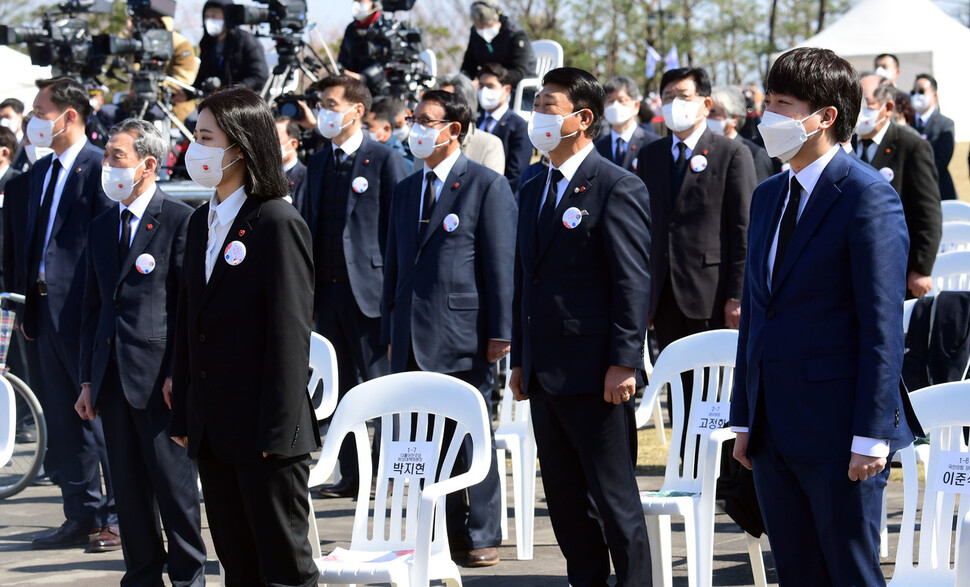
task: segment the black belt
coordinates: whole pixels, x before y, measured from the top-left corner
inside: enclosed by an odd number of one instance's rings
[[[34,289],[38,295],[43,296],[48,296],[48,290],[46,281],[40,281],[40,280],[35,283],[33,290]]]

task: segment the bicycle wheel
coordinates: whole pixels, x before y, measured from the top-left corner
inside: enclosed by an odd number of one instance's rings
[[[47,435],[46,423],[41,405],[32,391],[21,379],[9,373],[5,376],[13,388],[16,396],[16,420],[18,431],[14,452],[9,463],[0,468],[0,499],[15,495],[31,484],[42,465],[46,451]],[[25,434],[26,430],[34,430],[33,434]]]

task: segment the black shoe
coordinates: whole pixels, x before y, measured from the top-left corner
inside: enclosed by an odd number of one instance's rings
[[[348,481],[342,480],[338,484],[325,485],[314,491],[315,496],[322,498],[352,497],[356,495],[358,491],[358,487],[357,483],[352,483]]]
[[[32,540],[31,543],[33,549],[54,549],[88,544],[91,527],[72,520],[67,520],[61,527],[37,537]]]

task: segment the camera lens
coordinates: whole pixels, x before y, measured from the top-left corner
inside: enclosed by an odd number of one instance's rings
[[[287,101],[279,104],[278,108],[281,115],[285,116],[294,120],[299,119],[302,115],[302,110],[296,102]]]

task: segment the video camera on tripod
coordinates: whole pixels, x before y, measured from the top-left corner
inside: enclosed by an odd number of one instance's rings
[[[279,61],[273,73],[278,74],[288,66],[299,67],[299,50],[303,45],[302,36],[306,29],[307,19],[307,0],[269,0],[266,7],[247,5],[228,5],[224,7],[226,23],[230,25],[250,25],[269,24],[270,36],[275,40]]]
[[[422,29],[411,25],[401,20],[388,19],[380,21],[367,32],[367,44],[374,63],[359,73],[374,96],[391,96],[414,106],[419,90],[431,87],[434,80],[419,56],[425,48]],[[384,0],[383,5],[384,12],[388,14],[398,11],[407,11],[413,8],[416,0]]]

